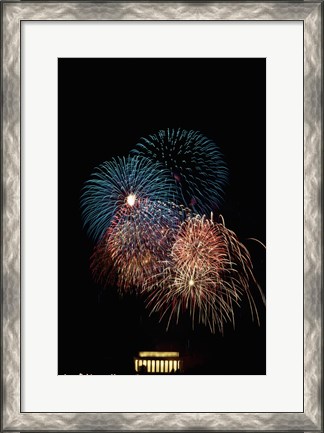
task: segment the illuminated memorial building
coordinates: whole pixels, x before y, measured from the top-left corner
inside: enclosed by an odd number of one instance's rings
[[[140,351],[138,356],[134,358],[135,366],[135,370],[136,374],[178,374],[182,372],[182,360],[180,359],[179,352],[152,351]]]

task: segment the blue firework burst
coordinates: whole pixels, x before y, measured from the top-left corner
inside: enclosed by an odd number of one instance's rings
[[[147,138],[141,138],[130,154],[148,158],[153,161],[162,163],[168,170],[176,184],[179,192],[185,205],[200,213],[208,213],[219,208],[223,200],[224,190],[228,177],[228,171],[219,147],[214,142],[197,131],[189,131],[179,128],[173,129],[161,130],[155,134],[151,135]]]
[[[135,156],[130,156],[126,158],[117,157],[97,167],[91,177],[86,183],[82,193],[81,202],[82,213],[84,225],[87,229],[90,236],[96,241],[100,240],[107,230],[115,214],[125,206],[132,208],[140,202],[144,200],[157,201],[172,201],[176,199],[177,193],[175,182],[170,178],[168,170],[158,162],[151,161],[145,157]]]

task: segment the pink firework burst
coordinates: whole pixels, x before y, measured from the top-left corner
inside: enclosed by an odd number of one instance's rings
[[[91,268],[95,279],[103,285],[115,284],[123,294],[128,291],[139,291],[147,279],[161,271],[164,262],[171,248],[176,231],[180,224],[181,210],[173,205],[160,202],[152,202],[148,200],[128,201],[116,215],[103,238],[96,247],[91,259]]]
[[[163,261],[159,270],[145,282],[145,290],[149,292],[147,306],[152,312],[159,312],[162,319],[165,315],[169,316],[167,329],[173,316],[178,321],[182,312],[189,311],[191,316],[193,328],[196,320],[209,327],[212,332],[216,332],[217,327],[223,334],[224,323],[228,321],[234,323],[234,305],[240,303],[243,296],[248,296],[253,320],[254,316],[259,321],[258,312],[250,288],[251,283],[258,286],[253,274],[251,258],[249,252],[238,239],[234,232],[226,228],[224,224],[217,223],[204,217],[194,216],[183,222],[177,234],[167,259]]]

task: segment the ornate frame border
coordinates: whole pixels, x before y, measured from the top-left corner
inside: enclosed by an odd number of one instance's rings
[[[78,431],[92,430],[109,431],[129,430],[138,431],[178,430],[243,431],[249,430],[294,431],[323,431],[323,373],[322,366],[323,342],[322,317],[323,259],[322,196],[323,166],[322,85],[323,63],[323,1],[303,2],[299,1],[281,2],[204,2],[200,3],[182,2],[79,2],[26,2],[4,1],[1,6],[2,40],[2,204],[2,283],[2,420],[1,431],[71,430]],[[20,22],[24,20],[244,20],[298,20],[304,23],[304,413],[172,413],[48,413],[20,413],[20,158]]]

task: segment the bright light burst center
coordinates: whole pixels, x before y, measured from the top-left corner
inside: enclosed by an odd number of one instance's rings
[[[195,283],[193,279],[191,278],[189,281],[189,287],[195,286],[194,285]]]
[[[136,199],[136,195],[134,194],[129,194],[127,197],[127,204],[132,207],[133,206],[134,206]]]

